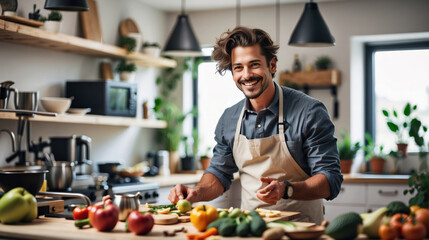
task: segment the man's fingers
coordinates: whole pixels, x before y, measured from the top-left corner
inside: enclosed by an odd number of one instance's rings
[[[276,178],[268,177],[261,177],[260,180],[265,183],[270,183],[274,180],[278,180]]]
[[[171,188],[168,198],[172,204],[174,204],[178,202],[180,200],[185,198],[186,197],[182,194],[187,192],[186,188],[187,187],[181,184],[177,184],[172,190]]]

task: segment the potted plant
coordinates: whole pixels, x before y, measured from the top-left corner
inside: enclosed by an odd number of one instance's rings
[[[339,153],[340,159],[341,172],[344,173],[350,173],[351,168],[352,164],[357,152],[359,151],[361,147],[359,142],[352,144],[350,136],[347,132],[344,132],[340,134],[342,141],[339,141],[337,145]]]
[[[384,168],[385,162],[387,155],[383,152],[384,148],[384,145],[376,146],[372,139],[372,136],[368,133],[366,133],[365,136],[367,143],[363,148],[366,153],[365,156],[365,160],[370,162],[371,170],[372,172],[377,174],[382,173],[384,172]]]
[[[403,115],[399,115],[397,111],[393,108],[391,112],[385,109],[381,110],[386,119],[386,123],[388,127],[396,136],[396,140],[398,151],[402,153],[403,157],[407,155],[408,142],[406,138],[406,135],[409,129],[412,118],[412,113],[417,109],[417,105],[412,105],[409,103],[407,103],[402,111]]]
[[[155,42],[144,42],[143,46],[143,51],[144,53],[154,57],[159,57],[161,52],[161,48],[159,44]]]
[[[135,39],[131,37],[125,36],[121,36],[120,39],[120,44],[119,42],[120,47],[125,48],[127,51],[129,53],[135,50],[136,48],[136,39]]]
[[[180,142],[182,139],[182,131],[183,123],[186,117],[191,114],[196,116],[198,110],[195,108],[188,112],[184,113],[173,103],[166,101],[164,101],[160,98],[155,98],[155,105],[153,109],[156,116],[158,120],[163,120],[167,122],[167,127],[160,130],[161,136],[161,140],[163,140],[165,144],[167,149],[170,153],[170,173],[177,173],[178,165],[180,158],[178,151]]]
[[[419,172],[427,172],[427,162],[428,146],[425,145],[425,141],[424,137],[428,129],[427,126],[423,125],[421,121],[416,117],[412,119],[410,123],[409,136],[413,138],[416,144],[419,148],[419,159],[420,161]]]
[[[321,56],[316,59],[314,64],[317,70],[327,70],[332,68],[333,64],[333,62],[331,58],[327,56]]]
[[[205,170],[209,167],[211,159],[211,157],[209,155],[211,148],[212,147],[207,147],[206,151],[203,155],[202,154],[200,158],[202,169]]]
[[[120,80],[123,81],[130,81],[132,73],[136,71],[137,69],[136,65],[133,63],[126,63],[128,62],[124,59],[121,59],[119,63],[116,68],[116,70],[120,75]]]
[[[44,29],[48,31],[55,32],[59,32],[61,27],[62,14],[58,11],[51,11],[47,18],[43,17],[45,16],[40,16],[39,20],[43,22],[44,22]]]

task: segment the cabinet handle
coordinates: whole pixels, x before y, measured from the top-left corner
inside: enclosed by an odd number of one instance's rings
[[[397,196],[398,194],[398,190],[390,191],[386,191],[380,190],[377,192],[381,195],[386,196]]]

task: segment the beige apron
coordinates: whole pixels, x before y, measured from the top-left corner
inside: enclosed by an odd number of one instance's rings
[[[312,222],[321,224],[323,217],[323,210],[322,199],[302,201],[281,198],[276,205],[271,205],[262,201],[257,198],[256,193],[258,190],[263,188],[268,184],[260,182],[260,177],[273,177],[282,180],[287,180],[291,182],[305,180],[309,177],[294,160],[289,151],[285,140],[283,118],[283,92],[280,86],[276,84],[279,91],[279,134],[264,138],[258,139],[247,139],[246,136],[240,134],[242,120],[245,108],[244,106],[237,123],[233,151],[233,155],[239,170],[242,189],[241,198],[241,208],[249,210],[257,208],[273,209],[280,210],[297,211],[301,212],[301,217],[297,220]]]

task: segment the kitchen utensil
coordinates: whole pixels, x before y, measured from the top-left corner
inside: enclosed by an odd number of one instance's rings
[[[94,40],[95,41],[102,42],[102,35],[100,22],[97,8],[97,4],[95,0],[87,0],[89,10],[87,11],[80,12],[80,17],[82,25],[83,32],[86,39]]]
[[[34,170],[23,168],[9,168],[5,169],[0,169],[0,187],[6,192],[16,187],[22,187],[26,189],[30,193],[34,195],[39,192],[39,191],[42,186],[45,179],[46,173],[49,171],[43,170]]]
[[[139,197],[140,199],[142,193],[138,192],[135,194],[116,194],[115,193],[113,202],[119,209],[119,220],[121,221],[125,221],[130,213],[135,210],[139,209],[140,202],[139,204]]]
[[[285,234],[292,239],[317,239],[324,233],[325,229],[325,227],[317,225],[315,226],[309,227],[308,229],[300,230],[291,230],[285,231]]]
[[[178,223],[179,219],[178,215],[176,214],[155,214],[153,215],[154,221],[154,223],[160,225],[167,225],[174,224]]]
[[[10,97],[10,92],[14,92],[16,98],[17,90],[17,89],[9,87],[15,83],[11,81],[6,81],[1,83],[0,84],[0,109],[6,109],[8,104],[8,101]]]
[[[130,18],[124,19],[126,20],[121,21],[119,28],[119,33],[120,31],[121,36],[128,36],[129,33],[140,33],[137,24]]]
[[[18,92],[15,95],[14,101],[15,105],[15,109],[20,110],[22,110],[37,111],[38,107],[39,97],[39,92],[37,91],[32,91],[28,92]]]
[[[74,163],[70,162],[58,161],[54,161],[56,162],[50,162],[47,164],[47,168],[49,172],[47,175],[47,184],[50,191],[59,191],[66,190],[71,187],[72,184],[75,177],[74,168]]]
[[[44,97],[40,99],[40,101],[44,109],[49,112],[54,112],[60,114],[65,113],[69,108],[73,99],[73,98],[50,97],[49,97]]]

